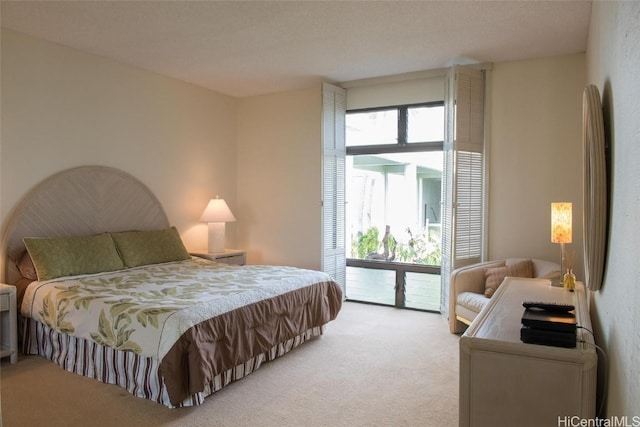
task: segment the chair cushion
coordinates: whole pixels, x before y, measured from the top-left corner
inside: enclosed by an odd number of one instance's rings
[[[457,304],[475,313],[479,313],[489,300],[488,298],[481,294],[473,292],[464,292],[459,294],[457,300]]]
[[[495,292],[506,276],[515,277],[533,278],[533,265],[531,260],[527,259],[514,264],[502,267],[490,268],[485,269],[485,289],[484,296],[490,298]]]

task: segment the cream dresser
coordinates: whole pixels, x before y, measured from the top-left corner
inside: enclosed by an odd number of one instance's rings
[[[597,359],[593,337],[587,330],[592,330],[583,283],[577,283],[575,292],[566,291],[562,288],[549,286],[549,280],[513,278],[507,277],[487,305],[460,339],[460,387],[459,426],[520,426],[555,426],[566,417],[595,418]],[[564,348],[522,343],[520,339],[521,318],[524,311],[522,301],[541,301],[575,305],[576,323],[586,329],[577,329],[577,348]]]

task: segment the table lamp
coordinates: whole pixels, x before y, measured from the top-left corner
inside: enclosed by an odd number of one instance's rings
[[[217,197],[210,200],[201,217],[200,221],[208,223],[208,253],[217,253],[224,252],[225,246],[225,226],[226,222],[232,222],[237,221],[224,200]]]
[[[554,243],[561,243],[561,282],[562,280],[562,275],[565,271],[566,267],[566,262],[565,243],[572,243],[572,203],[562,202],[555,202],[551,204],[551,241]]]

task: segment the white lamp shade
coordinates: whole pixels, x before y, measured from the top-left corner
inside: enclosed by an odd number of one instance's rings
[[[216,198],[210,200],[199,221],[210,223],[221,222],[232,222],[237,221],[226,203],[223,199]]]

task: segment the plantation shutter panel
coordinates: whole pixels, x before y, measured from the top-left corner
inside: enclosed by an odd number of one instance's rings
[[[443,185],[443,234],[441,311],[448,314],[449,300],[449,278],[452,271],[460,267],[480,262],[483,258],[484,238],[484,77],[483,71],[456,66],[450,70],[447,80],[445,107],[445,131]]]
[[[341,287],[346,297],[346,263],[345,240],[345,160],[346,156],[345,135],[346,93],[344,89],[325,83],[322,88],[323,118],[322,136],[323,148],[323,168],[322,217],[323,231],[322,236],[323,251],[322,270],[330,275]]]

